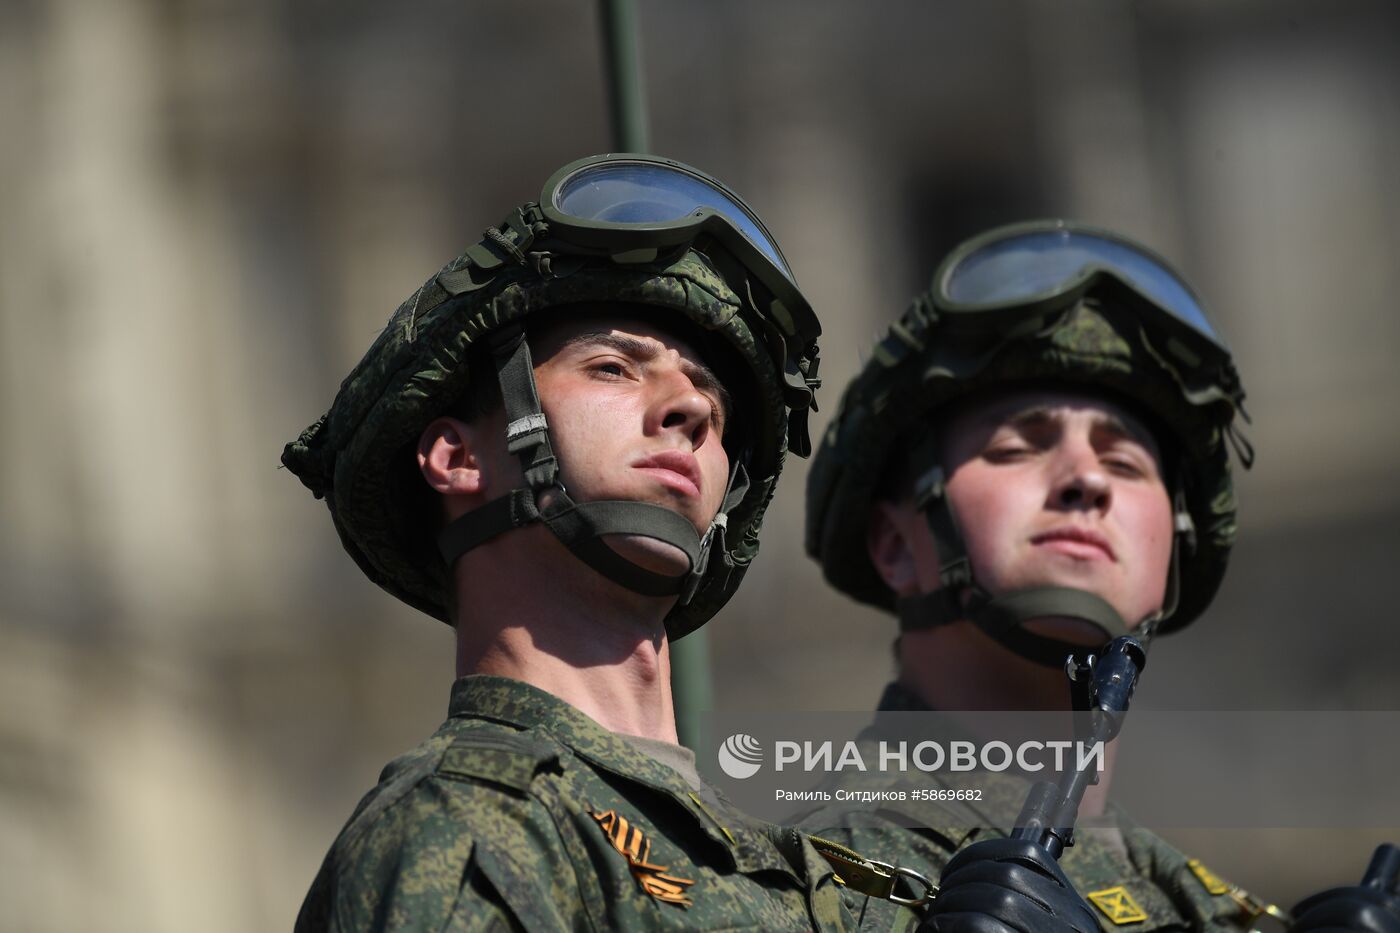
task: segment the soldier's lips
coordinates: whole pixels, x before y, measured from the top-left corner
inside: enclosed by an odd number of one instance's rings
[[[1055,529],[1035,535],[1031,539],[1032,544],[1082,560],[1101,560],[1116,561],[1116,555],[1106,538],[1096,532],[1087,529],[1068,527]]]
[[[702,482],[697,459],[691,454],[676,450],[671,450],[650,455],[634,462],[632,468],[647,474],[666,487],[691,497],[700,498]]]

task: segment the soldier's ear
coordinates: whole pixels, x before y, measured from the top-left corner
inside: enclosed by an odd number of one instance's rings
[[[886,585],[898,596],[912,596],[918,593],[918,571],[916,557],[910,536],[894,505],[884,502],[875,502],[867,532],[867,550],[872,564]]]
[[[479,428],[452,417],[440,417],[429,424],[420,436],[416,454],[419,467],[425,480],[431,488],[443,495],[476,495],[482,492],[485,480]]]

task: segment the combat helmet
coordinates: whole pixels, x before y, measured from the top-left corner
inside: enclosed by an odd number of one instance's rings
[[[860,601],[896,612],[905,631],[967,618],[1012,651],[1043,664],[1059,666],[1077,646],[1027,631],[1021,623],[1040,616],[1070,616],[1090,621],[1112,638],[1135,626],[1142,637],[1187,626],[1207,607],[1221,583],[1236,533],[1236,508],[1227,444],[1248,468],[1254,451],[1235,425],[1246,397],[1228,348],[1181,277],[1158,255],[1120,234],[1051,219],[999,228],[960,244],[939,266],[931,287],[894,323],[845,393],[814,458],[807,491],[806,547],[834,586]],[[1097,594],[1069,587],[1035,587],[992,596],[979,586],[945,490],[938,439],[929,422],[955,400],[991,389],[1046,382],[1088,387],[1117,396],[1149,416],[1164,440],[1164,464],[1173,500],[1175,535],[1165,606],[1153,618],[1126,622]],[[940,559],[940,588],[929,594],[898,601],[872,564],[866,546],[868,521],[898,459],[911,475],[915,503],[927,517]]]
[[[342,384],[329,412],[284,448],[282,461],[329,508],[343,545],[370,579],[408,604],[449,623],[449,569],[460,554],[514,528],[542,522],[575,555],[612,580],[639,593],[679,596],[665,623],[674,639],[702,625],[731,597],[757,550],[760,525],[788,450],[802,457],[811,452],[805,423],[817,381],[819,324],[775,243],[752,209],[716,179],[679,162],[638,154],[609,154],[572,162],[551,176],[537,201],[524,204],[420,287],[394,312],[384,330]],[[752,398],[740,399],[746,424],[741,450],[730,448],[731,475],[721,508],[702,537],[683,516],[652,503],[613,501],[575,502],[564,488],[535,385],[526,328],[530,315],[596,306],[602,301],[643,315],[676,316],[727,349],[751,378]],[[411,451],[425,427],[460,401],[470,384],[470,366],[483,359],[495,368],[508,421],[507,447],[522,463],[525,485],[462,516],[435,535],[421,508],[424,485]],[[663,576],[629,562],[605,544],[602,536],[621,533],[663,539],[686,553],[690,570],[681,576]]]

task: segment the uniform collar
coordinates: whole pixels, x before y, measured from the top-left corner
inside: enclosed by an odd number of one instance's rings
[[[544,733],[595,765],[672,795],[689,796],[690,789],[679,775],[642,752],[570,704],[539,688],[521,681],[492,675],[471,675],[457,679],[453,686],[449,710],[449,717],[486,719],[522,729]]]
[[[712,840],[728,851],[739,871],[778,869],[802,877],[808,874],[820,878],[832,871],[815,853],[808,852],[805,865],[800,841],[782,837],[784,830],[754,821],[724,825],[702,803],[682,777],[671,768],[664,766],[571,705],[549,693],[524,682],[491,675],[472,675],[460,678],[453,685],[448,715],[452,719],[483,719],[547,735],[599,769],[613,773],[625,781],[642,784],[668,796],[682,806]],[[786,857],[777,861],[779,849]]]

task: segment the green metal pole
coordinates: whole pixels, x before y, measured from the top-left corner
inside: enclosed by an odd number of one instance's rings
[[[641,75],[638,18],[635,0],[602,0],[600,6],[605,52],[614,147],[619,151],[646,153],[650,147],[643,80]]]
[[[650,147],[644,88],[641,71],[637,5],[635,0],[600,0],[600,12],[604,42],[612,129],[612,145],[616,151],[646,153]],[[707,638],[703,628],[670,645],[672,684],[679,738],[682,744],[695,749],[701,737],[701,712],[712,708],[712,691]]]
[[[672,683],[677,719],[677,731],[681,743],[696,750],[701,739],[702,712],[712,709],[712,688],[707,634],[702,629],[671,645]]]

